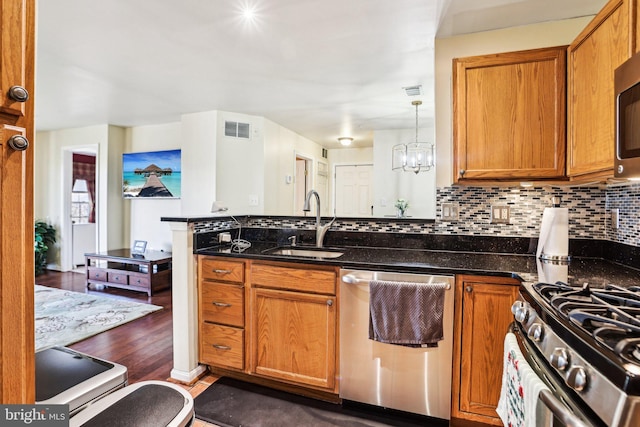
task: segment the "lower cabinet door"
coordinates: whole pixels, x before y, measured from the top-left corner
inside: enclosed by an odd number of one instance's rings
[[[517,298],[519,289],[518,282],[510,278],[500,278],[465,276],[457,276],[456,287],[456,341],[454,345],[454,366],[460,367],[454,370],[454,390],[452,414],[453,417],[495,425],[503,425],[495,412],[500,395],[503,361],[503,344],[509,325],[513,320],[511,306]]]
[[[206,364],[216,366],[240,369],[244,369],[244,331],[243,329],[208,323],[201,323],[201,336],[200,361]]]
[[[335,384],[336,362],[336,298],[332,296],[254,288],[253,293],[255,311],[253,315],[252,328],[253,373],[270,378],[333,390]]]

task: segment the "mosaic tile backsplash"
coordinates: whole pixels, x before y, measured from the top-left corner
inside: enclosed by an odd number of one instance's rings
[[[331,230],[350,231],[470,235],[477,236],[524,237],[537,237],[544,208],[551,206],[552,197],[561,197],[561,207],[569,208],[569,238],[608,240],[634,246],[640,246],[640,227],[638,223],[638,213],[640,209],[640,184],[628,184],[619,186],[569,187],[449,187],[437,189],[437,207],[435,220],[388,219],[378,220],[359,219],[355,220],[339,219],[334,224]],[[247,217],[242,225],[252,227],[275,228],[314,229],[315,218],[287,217],[265,217]],[[216,222],[208,221],[195,224],[195,232],[217,231],[236,227],[235,222],[226,220]],[[491,205],[509,206],[510,216],[508,223],[491,223]],[[458,220],[442,220],[442,203],[453,203],[459,210]],[[614,229],[610,220],[612,209],[619,209],[619,227]]]

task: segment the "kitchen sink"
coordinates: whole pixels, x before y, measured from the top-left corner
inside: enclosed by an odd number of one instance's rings
[[[284,247],[280,247],[268,250],[264,252],[274,255],[289,256],[295,257],[314,258],[337,258],[345,254],[343,252],[338,250],[325,248],[311,248],[313,247],[306,248]]]

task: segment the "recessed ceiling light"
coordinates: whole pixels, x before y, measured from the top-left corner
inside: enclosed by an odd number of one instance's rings
[[[343,146],[348,146],[352,143],[354,138],[350,137],[342,137],[338,138],[338,140]]]

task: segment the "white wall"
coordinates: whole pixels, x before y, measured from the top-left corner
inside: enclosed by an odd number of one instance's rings
[[[265,196],[264,205],[264,215],[281,215],[294,212],[294,191],[295,185],[293,180],[295,176],[294,166],[295,148],[295,133],[265,118],[263,131],[265,152],[264,157],[265,162],[264,179]]]
[[[128,242],[124,247],[132,247],[134,239],[147,241],[147,249],[171,251],[172,234],[168,224],[160,221],[161,217],[181,216],[181,199],[125,198],[123,202],[128,211],[127,216],[130,220]],[[125,133],[126,147],[125,152],[129,153],[134,152],[157,151],[177,149],[181,149],[181,126],[179,122],[167,124],[126,128]],[[119,164],[122,168],[121,158]]]
[[[182,181],[181,216],[209,215],[212,203],[216,198],[216,139],[218,123],[218,111],[213,111],[203,112],[183,115],[181,119]]]
[[[102,219],[106,218],[106,221],[102,220],[99,221],[99,227],[103,233],[107,236],[107,243],[105,248],[101,245],[100,250],[117,249],[128,247],[129,233],[130,228],[129,223],[130,217],[126,213],[124,209],[124,199],[122,193],[122,156],[125,146],[125,128],[114,126],[108,125],[108,141],[106,150],[101,149],[101,152],[106,151],[106,155],[100,156],[99,163],[99,167],[101,171],[106,170],[107,180],[106,188],[103,181],[99,183],[102,194],[107,194],[107,210],[101,211]]]
[[[374,132],[374,145],[373,149],[374,167],[374,217],[394,216],[396,214],[395,201],[401,198],[406,200],[410,205],[405,215],[416,218],[435,218],[436,212],[435,180],[436,174],[434,169],[416,174],[412,172],[396,171],[392,170],[391,160],[392,156],[392,147],[397,144],[415,141],[415,129],[407,129],[405,130],[382,130]],[[433,128],[419,128],[420,141],[433,142]],[[436,168],[441,167],[437,163]],[[438,145],[435,152],[439,150]]]
[[[453,183],[452,82],[452,60],[455,58],[486,54],[556,46],[570,44],[591,20],[592,16],[572,19],[531,25],[457,36],[448,38],[437,38],[435,44],[435,96],[437,155],[437,187],[444,187],[449,186]]]
[[[264,212],[265,190],[264,182],[265,170],[265,143],[263,135],[263,118],[255,116],[226,112],[220,112],[218,116],[218,130],[215,136],[217,146],[215,168],[217,200],[223,202],[229,209],[229,214],[260,214]],[[250,139],[225,136],[224,126],[226,121],[249,123],[250,127]]]

